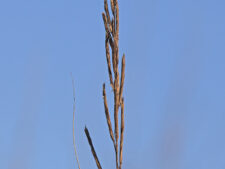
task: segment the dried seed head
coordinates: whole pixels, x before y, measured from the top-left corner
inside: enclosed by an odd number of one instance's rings
[[[121,104],[123,92],[123,89],[125,77],[125,54],[123,54],[122,61],[121,72],[120,87],[119,96],[120,104]]]
[[[110,83],[113,89],[113,80],[111,68],[110,52],[109,49],[109,42],[106,34],[105,44],[106,54],[106,56],[108,69],[109,79],[110,79]]]
[[[97,155],[93,145],[92,140],[90,136],[89,132],[86,126],[85,125],[85,129],[84,129],[86,136],[88,140],[88,142],[91,148],[92,154],[95,160],[96,164],[98,168],[98,169],[102,169],[102,168]]]
[[[107,23],[110,24],[110,17],[108,9],[108,4],[107,0],[104,0],[104,7],[107,18]]]
[[[114,0],[109,1],[111,2],[111,10],[114,16],[114,10],[115,8],[114,4]]]
[[[103,84],[103,97],[104,101],[105,113],[106,117],[109,130],[110,135],[113,142],[115,145],[115,141],[114,137],[111,123],[110,116],[108,108],[106,95],[105,88],[105,84]]]
[[[107,34],[110,33],[107,22],[107,19],[105,13],[102,13],[102,17],[104,22],[105,30]]]

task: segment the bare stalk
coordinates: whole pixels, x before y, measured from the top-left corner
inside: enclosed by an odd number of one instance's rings
[[[75,155],[78,167],[80,169],[80,165],[78,157],[76,148],[75,143],[75,131],[74,127],[75,123],[75,93],[74,80],[72,76],[72,73],[71,75],[72,79],[73,93],[73,101],[74,99],[73,104],[73,143]]]
[[[123,152],[123,144],[124,138],[123,140],[124,134],[124,99],[122,99],[121,104],[121,123],[120,138],[120,160],[119,169],[123,168],[122,167]]]

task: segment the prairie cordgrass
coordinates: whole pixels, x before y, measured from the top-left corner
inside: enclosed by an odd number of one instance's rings
[[[104,11],[102,14],[105,30],[105,48],[107,67],[108,68],[109,82],[113,92],[114,100],[114,106],[113,104],[114,112],[114,122],[112,123],[108,106],[106,92],[105,90],[106,86],[103,82],[103,100],[105,112],[106,121],[108,126],[109,134],[113,144],[115,153],[115,163],[116,169],[122,169],[123,154],[124,136],[124,126],[125,128],[124,119],[124,102],[123,93],[125,74],[125,56],[123,53],[121,65],[121,70],[119,73],[119,9],[118,0],[110,0],[111,10],[111,16],[109,10],[108,0],[104,0]],[[93,156],[97,165],[98,169],[102,169],[99,159],[96,152],[90,135],[86,125],[84,130]],[[78,159],[75,146],[75,138],[74,141],[74,148],[77,161],[79,169],[80,169],[80,165]],[[118,123],[120,119],[121,124]],[[112,125],[112,124],[114,124],[114,130]],[[120,114],[118,113],[120,109]]]
[[[112,17],[110,15],[108,1],[104,0],[104,10],[105,10],[102,14],[105,30],[105,48],[106,58],[108,70],[109,80],[114,96],[114,131],[111,123],[110,114],[108,106],[105,88],[105,84],[103,84],[103,97],[105,113],[106,119],[111,140],[112,140],[115,152],[116,164],[116,169],[122,169],[123,152],[124,132],[124,104],[123,91],[125,75],[125,55],[123,55],[122,59],[121,72],[120,76],[119,69],[119,9],[118,0],[110,0]],[[97,157],[93,151],[92,152],[96,162],[97,167],[100,169],[101,167]],[[85,128],[85,132],[88,139],[91,140],[87,128]],[[120,131],[119,128],[119,109],[121,109],[120,118],[121,123],[120,126]],[[90,141],[89,144],[94,151],[93,146]],[[120,142],[119,140],[120,137]]]

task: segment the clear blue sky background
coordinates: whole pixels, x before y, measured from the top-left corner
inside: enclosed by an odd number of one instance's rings
[[[102,83],[106,82],[109,104],[113,105],[112,94],[109,86],[104,46],[104,28],[101,16],[103,9],[103,0],[9,0],[0,2],[0,148],[0,169],[70,169],[77,168],[74,155],[72,137],[72,110],[73,106],[72,85],[70,74],[72,72],[75,80],[76,98],[76,143],[82,169],[91,169],[96,168],[90,149],[83,131],[85,124],[89,129],[95,146],[103,167],[107,169],[115,168],[113,147],[107,129],[102,98]],[[225,0],[217,0],[119,0],[120,10],[120,57],[124,51],[126,55],[125,106],[125,120],[124,169],[225,169],[225,27]]]

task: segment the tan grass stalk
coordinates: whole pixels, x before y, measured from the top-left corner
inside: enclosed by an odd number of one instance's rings
[[[108,0],[104,0],[104,9],[106,11],[101,14],[103,19],[105,30],[105,48],[107,64],[110,84],[112,86],[114,97],[114,131],[113,131],[111,122],[110,117],[107,101],[105,89],[105,84],[103,84],[103,94],[105,113],[106,118],[110,136],[114,145],[115,152],[116,158],[116,169],[122,169],[122,161],[124,133],[124,99],[122,99],[123,95],[123,91],[125,75],[125,54],[122,58],[121,73],[121,78],[119,71],[119,37],[119,9],[118,0],[110,0],[111,7],[112,13],[112,19],[110,16],[108,5]],[[90,136],[86,127],[85,128],[85,132],[94,157],[98,168],[102,168],[100,164],[93,146]],[[121,123],[119,126],[119,116],[118,116],[120,106],[121,108]],[[111,47],[111,53],[109,52]],[[112,64],[112,69],[111,67]]]
[[[118,92],[118,74],[115,75],[114,88],[114,116],[115,130],[114,130],[116,141],[116,153],[115,151],[116,155],[116,163],[118,169],[118,146],[119,132],[118,121],[119,123],[118,116],[119,103]]]
[[[119,13],[118,0],[111,0],[111,8],[113,16],[112,19],[108,19],[110,18],[108,10],[108,5],[107,0],[104,0],[104,5],[105,13],[102,14],[105,27],[106,35],[105,48],[106,46],[106,54],[108,69],[110,79],[110,83],[112,86],[111,76],[112,78],[111,71],[109,71],[110,59],[109,44],[108,46],[109,43],[111,48],[112,54],[112,61],[114,77],[113,85],[114,101],[114,134],[115,142],[114,142],[116,158],[116,168],[118,169],[120,165],[121,163],[122,165],[122,149],[123,145],[120,145],[120,154],[121,158],[119,159],[118,159],[119,154],[118,150],[119,142],[118,144],[119,139],[119,119],[118,114],[119,108],[121,105],[121,99],[123,94],[123,90],[125,74],[125,56],[123,56],[122,60],[121,73],[121,77],[120,77],[118,68],[119,60]],[[122,143],[123,137],[122,140],[120,138],[120,144]],[[124,128],[124,125],[120,127]],[[113,28],[111,29],[109,31],[109,28]],[[121,133],[120,134],[123,134],[123,132]],[[108,21],[111,20],[111,22]]]
[[[73,93],[73,143],[75,155],[78,167],[80,169],[80,165],[77,152],[75,144],[75,131],[74,127],[75,123],[75,93],[74,80],[72,76],[72,73],[71,75],[72,79]]]
[[[89,133],[88,128],[87,130],[86,125],[84,130],[86,135],[86,136],[88,140],[88,142],[91,148],[92,154],[95,160],[96,164],[98,168],[98,169],[102,169],[101,165],[98,158],[95,150],[93,145],[92,140]]]
[[[122,167],[123,152],[123,148],[124,136],[124,100],[122,97],[121,106],[121,123],[120,138],[120,162],[119,169],[123,168]]]

